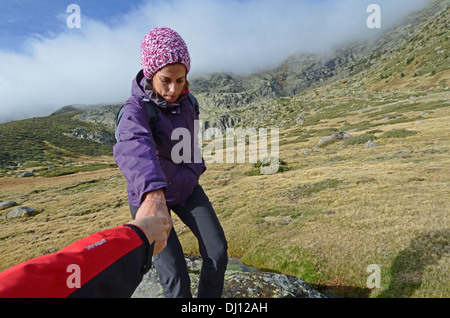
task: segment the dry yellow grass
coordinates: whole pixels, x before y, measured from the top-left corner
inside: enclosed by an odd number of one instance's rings
[[[423,297],[450,297],[449,251],[450,211],[450,106],[427,111],[422,123],[410,122],[380,125],[374,128],[386,132],[396,129],[415,130],[417,134],[403,138],[377,139],[378,148],[364,149],[362,144],[344,146],[341,141],[322,148],[313,148],[322,137],[311,137],[308,142],[290,142],[280,147],[280,157],[292,169],[272,176],[253,175],[253,164],[209,164],[207,171],[200,180],[214,205],[227,235],[230,257],[241,257],[245,263],[261,268],[299,276],[317,286],[350,296]],[[8,220],[2,219],[12,208],[0,210],[0,271],[26,260],[61,248],[74,241],[97,231],[126,223],[130,218],[125,190],[126,184],[117,168],[53,178],[0,178],[0,201],[15,200],[19,205],[37,208],[40,213],[32,217]],[[192,234],[174,216],[175,224],[186,253],[198,253],[197,243]],[[366,287],[367,268],[371,263],[381,267],[381,288],[372,290]],[[307,128],[338,127],[343,118],[336,118]],[[344,117],[351,122],[366,120],[359,115]],[[291,132],[305,127],[293,127],[286,131]],[[419,111],[404,115],[414,118]],[[439,100],[448,95],[439,92]],[[96,181],[89,184],[80,184],[87,181]],[[351,133],[356,136],[364,131]]]
[[[431,113],[433,118],[424,119],[423,123],[411,122],[376,127],[385,132],[397,129],[415,130],[417,134],[408,138],[376,140],[380,147],[365,150],[362,145],[343,147],[341,143],[332,144],[326,149],[304,150],[315,145],[320,138],[316,138],[309,143],[293,144],[282,147],[281,158],[298,169],[271,176],[242,176],[244,167],[232,166],[225,168],[213,165],[202,181],[208,188],[208,192],[215,202],[228,236],[231,255],[243,257],[244,262],[262,268],[266,268],[304,277],[317,284],[332,287],[340,286],[352,290],[357,290],[358,295],[413,297],[450,297],[450,280],[448,252],[450,244],[450,142],[447,138],[450,134],[450,106]],[[340,180],[339,186],[309,195],[289,196],[293,189],[316,184],[326,180]],[[367,290],[366,280],[369,275],[366,270],[371,263],[381,267],[381,289]],[[411,266],[410,275],[417,276],[420,283],[415,287],[410,284],[405,287],[396,280],[403,274],[398,268],[403,261],[406,273]],[[192,252],[197,252],[195,239],[186,234],[185,243]],[[228,180],[226,186],[217,187],[223,179]],[[411,246],[419,249],[418,253],[412,253]],[[423,246],[416,244],[419,239],[425,241]]]

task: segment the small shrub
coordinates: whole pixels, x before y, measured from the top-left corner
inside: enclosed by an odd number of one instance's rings
[[[377,137],[371,134],[366,134],[368,135],[363,135],[352,137],[344,141],[344,146],[346,146],[358,144],[364,144],[371,140],[373,141]]]
[[[417,133],[417,131],[410,131],[403,129],[399,129],[397,130],[393,130],[385,133],[380,136],[380,138],[404,138],[418,134]]]

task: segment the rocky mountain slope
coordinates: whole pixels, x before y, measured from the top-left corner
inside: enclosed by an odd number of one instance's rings
[[[227,74],[210,74],[191,79],[193,91],[200,100],[206,128],[213,126],[221,129],[240,123],[244,125],[252,125],[256,119],[266,116],[270,117],[279,124],[279,115],[270,115],[285,104],[280,99],[342,81],[346,84],[340,87],[350,94],[352,86],[358,85],[361,90],[369,91],[381,89],[380,80],[389,80],[397,82],[412,82],[410,88],[423,88],[422,83],[428,75],[436,76],[439,72],[448,69],[448,42],[449,0],[432,1],[427,8],[410,16],[375,40],[350,43],[336,49],[330,56],[316,56],[296,54],[274,69],[244,77]],[[292,110],[295,114],[291,114],[293,121],[302,110],[300,106]],[[447,87],[443,77],[440,82],[434,83],[434,87]],[[412,63],[416,66],[414,71],[409,67]],[[263,123],[266,119],[256,121]],[[349,86],[351,82],[359,82]],[[247,111],[252,108],[252,112]]]
[[[437,74],[448,69],[448,51],[449,43],[447,31],[449,18],[449,0],[431,1],[428,7],[408,17],[376,39],[349,43],[338,48],[326,56],[298,54],[292,56],[275,68],[247,76],[223,73],[205,74],[190,79],[192,91],[200,101],[201,117],[204,123],[204,129],[216,127],[222,130],[228,127],[271,124],[275,122],[279,125],[293,125],[304,109],[298,106],[282,110],[289,115],[290,120],[281,121],[277,110],[286,106],[287,99],[305,91],[309,91],[335,83],[341,83],[340,88],[347,94],[355,93],[354,88],[358,87],[358,93],[396,87],[414,89],[427,87],[447,87],[448,77]],[[105,124],[110,129],[113,125],[115,112],[120,105],[105,105],[89,109],[79,118],[90,122]],[[430,74],[436,81],[430,83]],[[383,84],[390,81],[389,85]]]

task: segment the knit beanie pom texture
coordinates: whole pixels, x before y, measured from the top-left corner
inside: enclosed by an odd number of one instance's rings
[[[155,74],[162,68],[168,65],[178,63],[183,64],[186,68],[188,74],[190,70],[190,57],[186,43],[184,41],[178,33],[169,28],[164,27],[162,28],[156,28],[151,30],[145,37],[142,42],[141,49],[142,57],[141,62],[145,77],[152,79]]]

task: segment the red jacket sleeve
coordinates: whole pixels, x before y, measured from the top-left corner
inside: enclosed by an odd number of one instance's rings
[[[74,297],[130,297],[141,281],[144,274],[150,269],[153,249],[142,230],[135,226],[126,224],[117,228],[97,233],[78,241],[55,253],[39,257],[14,266],[0,273],[0,298],[51,298]]]

